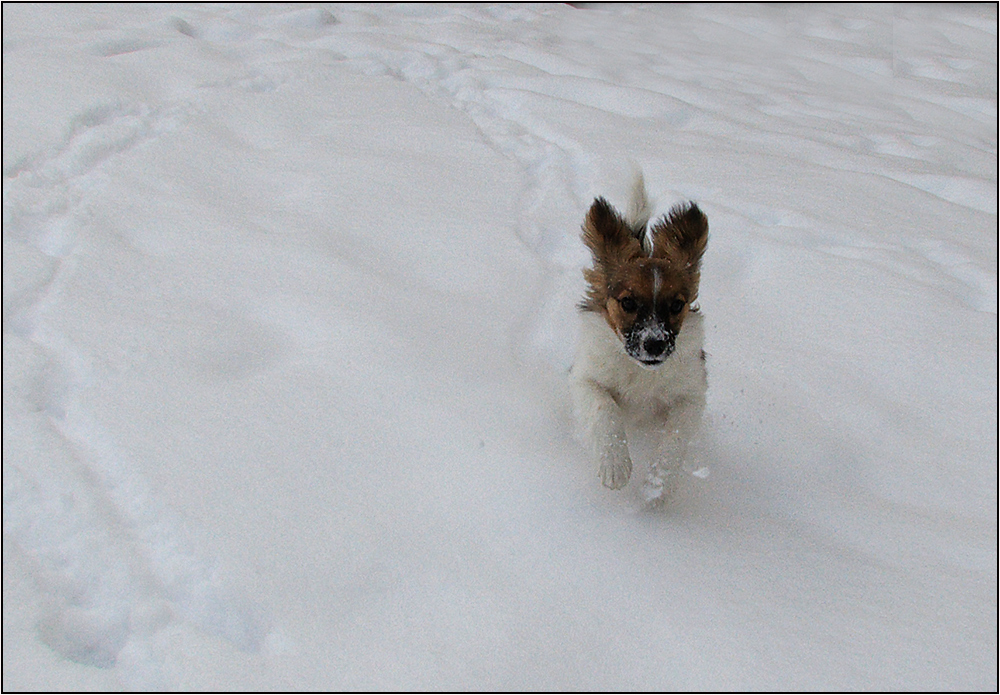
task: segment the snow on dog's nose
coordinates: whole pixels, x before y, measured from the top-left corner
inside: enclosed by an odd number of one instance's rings
[[[631,357],[645,366],[655,367],[667,359],[674,350],[676,334],[655,317],[651,317],[648,321],[637,322],[627,336],[625,342],[626,351]]]

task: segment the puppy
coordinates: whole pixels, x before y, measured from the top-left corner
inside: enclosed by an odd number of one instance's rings
[[[703,318],[695,302],[698,296],[701,261],[708,238],[708,220],[694,202],[676,206],[647,230],[650,209],[642,175],[637,173],[625,218],[602,197],[596,198],[585,218],[582,239],[591,252],[594,266],[583,271],[589,289],[580,305],[583,321],[577,357],[571,371],[571,386],[578,429],[598,460],[601,480],[607,488],[620,489],[628,483],[633,468],[625,429],[645,428],[653,433],[655,452],[641,493],[647,502],[656,504],[670,496],[689,442],[697,432],[706,398],[707,380],[703,342]]]

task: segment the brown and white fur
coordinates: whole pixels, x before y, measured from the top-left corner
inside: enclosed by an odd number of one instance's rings
[[[698,296],[701,262],[708,236],[707,218],[693,202],[676,206],[647,229],[650,214],[643,176],[637,173],[626,217],[622,215],[603,198],[596,198],[585,218],[582,239],[592,252],[593,267],[583,271],[589,290],[580,305],[583,317],[578,353],[571,372],[571,386],[578,429],[599,462],[600,478],[606,487],[617,490],[627,485],[633,468],[626,431],[644,428],[653,433],[654,453],[642,493],[647,502],[656,504],[670,495],[689,443],[698,430],[705,403],[707,383],[703,337],[703,318],[695,303]]]

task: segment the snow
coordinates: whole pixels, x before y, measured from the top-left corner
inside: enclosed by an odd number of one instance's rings
[[[124,689],[997,690],[997,17],[994,5],[316,6],[3,4],[3,689]],[[642,512],[637,487],[607,492],[572,432],[565,374],[573,355],[586,252],[578,228],[595,194],[623,205],[631,166],[642,167],[659,213],[690,197],[709,215],[711,236],[701,279],[710,382],[706,424],[674,503],[662,513]]]

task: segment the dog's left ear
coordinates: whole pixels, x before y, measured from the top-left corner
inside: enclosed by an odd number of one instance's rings
[[[597,197],[588,212],[583,225],[583,240],[587,247],[591,250],[596,267],[606,270],[633,257],[641,255],[641,244],[618,211],[602,197]]]
[[[678,269],[692,277],[695,282],[699,279],[701,262],[708,240],[708,219],[695,203],[687,203],[673,208],[653,226],[652,232],[654,249],[652,257],[673,259],[677,264]]]

